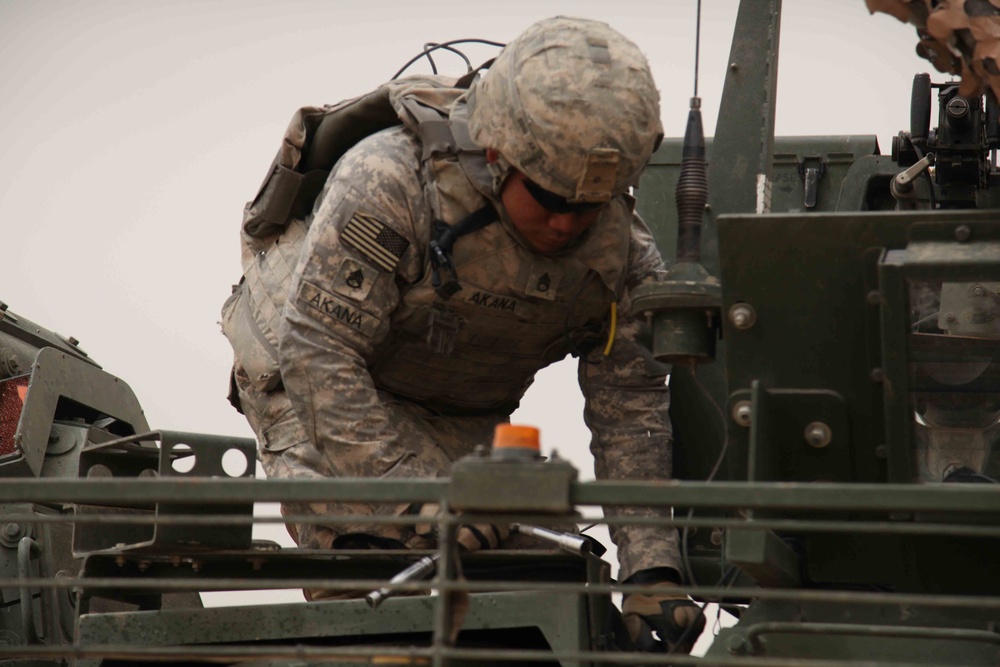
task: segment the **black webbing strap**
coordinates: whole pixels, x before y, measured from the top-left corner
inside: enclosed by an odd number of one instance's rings
[[[438,294],[446,300],[461,289],[452,260],[452,249],[459,237],[478,231],[499,220],[498,212],[492,204],[488,203],[451,226],[439,220],[435,221],[429,248],[430,261],[432,266],[432,284]],[[450,278],[442,284],[441,273],[442,268],[450,273]]]

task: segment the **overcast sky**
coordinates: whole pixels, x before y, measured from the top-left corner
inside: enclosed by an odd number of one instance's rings
[[[369,90],[385,81],[426,43],[473,36],[506,42],[537,19],[562,13],[604,20],[634,40],[647,53],[661,93],[663,122],[668,136],[681,136],[693,85],[695,0],[509,0],[505,3],[456,0],[346,2],[339,0],[203,0],[144,2],[133,0],[0,0],[0,230],[0,297],[15,313],[78,340],[95,361],[133,386],[154,428],[250,436],[250,429],[225,400],[231,352],[217,325],[221,304],[240,275],[238,228],[244,203],[256,193],[293,111],[301,105],[331,103]],[[786,1],[782,24],[776,132],[781,135],[877,134],[884,153],[892,136],[907,125],[911,75],[931,67],[914,55],[915,31],[885,15],[870,17],[862,0]],[[543,444],[575,458],[586,473],[591,473],[574,367],[564,363],[541,375],[515,419],[542,427]],[[700,87],[707,134],[713,132],[738,1],[704,0]],[[463,73],[459,59],[443,55],[438,60],[444,72]],[[494,55],[492,48],[468,48],[474,63]]]

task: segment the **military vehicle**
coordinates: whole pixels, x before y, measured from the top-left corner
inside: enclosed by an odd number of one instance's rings
[[[874,136],[773,137],[780,2],[742,1],[716,133],[705,145],[708,184],[681,171],[685,159],[698,161],[698,142],[664,141],[637,192],[640,208],[672,266],[669,279],[633,295],[635,307],[646,315],[653,353],[674,363],[672,413],[676,434],[672,483],[580,482],[567,462],[500,459],[484,451],[457,464],[450,479],[271,481],[253,479],[254,442],[246,439],[151,430],[130,387],[95,364],[74,342],[0,307],[0,665],[412,664],[1000,665],[1000,486],[1000,455],[993,451],[1000,427],[1000,231],[997,171],[991,156],[1000,143],[995,100],[959,96],[956,85],[915,76],[910,125],[882,156]],[[704,657],[633,651],[622,638],[612,596],[640,589],[614,583],[591,543],[563,540],[559,548],[457,555],[451,538],[458,513],[525,525],[587,522],[592,505],[671,506],[683,543],[686,591],[697,601],[715,602],[739,621],[720,632]],[[434,552],[284,550],[251,538],[253,502],[321,500],[440,503],[441,548]],[[197,592],[297,588],[369,592],[368,596],[302,603],[203,608]]]

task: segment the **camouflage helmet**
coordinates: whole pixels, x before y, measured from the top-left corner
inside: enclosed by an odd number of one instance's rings
[[[605,23],[577,18],[557,17],[537,22],[504,48],[484,78],[475,84],[469,94],[469,127],[472,139],[481,147],[496,149],[505,160],[543,188],[574,202],[600,202],[622,193],[635,184],[662,136],[658,93],[647,60],[637,46]]]

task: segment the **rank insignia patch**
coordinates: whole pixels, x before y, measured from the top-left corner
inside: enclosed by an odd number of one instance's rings
[[[342,231],[341,236],[344,242],[357,250],[385,271],[392,272],[409,246],[408,240],[373,217],[359,211],[355,213]]]
[[[339,265],[335,278],[330,286],[336,292],[359,302],[364,301],[367,297],[380,274],[378,270],[351,257],[344,257]]]

